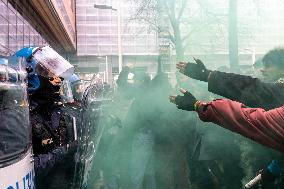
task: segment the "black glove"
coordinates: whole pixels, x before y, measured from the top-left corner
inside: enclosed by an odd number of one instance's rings
[[[66,146],[60,146],[56,148],[50,153],[52,154],[55,161],[58,162],[56,161],[61,161],[67,154],[68,153],[67,150]]]
[[[74,141],[70,143],[66,146],[66,148],[68,152],[68,153],[73,154],[76,152],[79,146],[79,145],[78,141]]]
[[[195,110],[194,105],[197,101],[197,100],[190,92],[186,91],[183,96],[178,95],[175,100],[175,102],[177,106],[178,110],[179,109],[190,111],[194,111]]]
[[[210,71],[209,69],[208,71],[202,61],[198,59],[194,59],[196,63],[192,63],[188,62],[185,68],[185,75],[194,79],[195,79],[206,82],[208,81],[208,78]]]

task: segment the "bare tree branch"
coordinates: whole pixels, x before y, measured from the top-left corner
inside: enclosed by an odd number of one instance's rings
[[[187,4],[188,0],[183,0],[182,3],[181,8],[178,15],[177,20],[177,21],[181,21],[180,20],[183,14]]]

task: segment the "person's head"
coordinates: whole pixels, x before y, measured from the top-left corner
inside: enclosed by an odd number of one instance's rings
[[[266,54],[264,56],[262,60],[263,65],[263,69],[261,71],[265,81],[270,82],[274,82],[283,77],[284,77],[284,49],[280,48],[278,48],[270,51]]]
[[[76,74],[73,74],[70,78],[69,80],[72,92],[74,99],[75,100],[80,101],[82,100],[83,92],[83,88],[81,80]]]
[[[148,74],[144,72],[135,72],[134,76],[133,80],[134,78],[134,84],[139,87],[143,87],[142,88],[149,84],[150,80],[151,80]]]
[[[63,80],[63,78],[55,76],[54,77],[50,77],[48,78],[50,83],[54,86],[60,86]]]

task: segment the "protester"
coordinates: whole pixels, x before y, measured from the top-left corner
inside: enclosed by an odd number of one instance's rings
[[[211,92],[242,103],[250,107],[260,107],[266,110],[269,110],[283,105],[284,99],[284,82],[283,84],[284,68],[283,64],[284,58],[284,48],[276,48],[265,54],[264,57],[256,61],[253,66],[252,75],[254,77],[230,73],[225,73],[229,70],[216,71],[208,70],[200,59],[195,59],[196,63],[190,63],[181,62],[177,63],[177,67],[180,72],[196,80],[208,82],[208,90]],[[242,165],[247,174],[245,180],[253,176],[251,171],[256,172],[273,159],[283,159],[284,156],[271,149],[246,140],[241,140],[241,155],[246,158],[241,159],[242,161],[246,159]],[[248,157],[253,157],[256,159],[252,160]],[[272,188],[268,187],[262,186],[265,188]]]
[[[170,101],[176,104],[177,108],[189,111],[197,111],[199,116],[202,121],[215,123],[222,127],[230,130],[234,132],[238,133],[259,143],[284,153],[284,131],[283,127],[284,123],[284,106],[268,111],[266,111],[260,108],[249,108],[242,104],[238,102],[226,99],[215,100],[208,103],[198,101],[191,93],[181,88],[181,92],[185,95],[183,96],[170,96]]]
[[[283,128],[283,121],[284,111],[283,106],[269,111],[266,111],[260,108],[248,108],[244,105],[238,102],[230,100],[224,99],[216,100],[208,103],[197,101],[193,95],[187,91],[181,88],[181,92],[185,95],[183,96],[170,96],[170,101],[176,104],[179,109],[191,111],[197,111],[201,120],[205,122],[211,122],[219,125],[224,128],[228,129],[232,131],[240,134],[257,142],[261,144],[279,151],[283,153],[284,151],[284,145],[283,141],[284,137]],[[274,179],[272,180],[266,180],[263,184],[269,185]],[[278,185],[283,187],[280,176]],[[279,176],[283,175],[283,169],[282,173],[276,174]],[[271,187],[263,186],[266,188],[272,188]],[[283,161],[283,158],[278,160]],[[284,163],[280,162],[280,165]]]
[[[284,85],[283,81],[284,73],[284,49],[274,49],[270,51],[263,57],[262,62],[264,67],[261,71],[264,78],[265,83],[259,79],[248,76],[229,73],[217,71],[212,71],[206,68],[202,61],[198,59],[195,59],[196,63],[184,62],[179,62],[176,66],[179,71],[187,76],[201,81],[208,82],[208,91],[222,96],[234,100],[239,101],[245,104],[250,107],[261,107],[267,110],[278,107],[283,105],[284,99]]]
[[[118,92],[123,94],[122,96],[133,100],[125,119],[122,120],[124,126],[120,132],[120,134],[125,136],[125,142],[120,142],[122,151],[128,145],[128,151],[124,157],[127,162],[128,172],[129,176],[124,179],[122,183],[126,183],[124,188],[165,188],[188,188],[188,165],[187,158],[188,148],[185,146],[190,146],[188,141],[193,140],[190,136],[192,135],[191,128],[186,126],[190,122],[193,128],[196,123],[196,116],[181,115],[172,106],[167,103],[167,96],[172,90],[167,74],[158,69],[157,74],[151,81],[146,74],[125,66],[120,75],[117,82],[118,86]],[[127,77],[130,71],[134,73],[134,83],[127,82]],[[183,120],[177,118],[183,117]]]
[[[121,163],[125,166],[121,168],[126,170],[127,174],[123,175],[122,180],[122,184],[126,187],[139,189],[143,188],[143,183],[145,180],[146,186],[145,188],[156,188],[156,183],[154,170],[153,166],[154,148],[154,136],[149,121],[149,114],[145,107],[147,104],[144,103],[145,99],[148,95],[149,91],[150,77],[145,73],[136,71],[134,74],[134,82],[132,83],[127,82],[128,76],[131,70],[133,72],[129,66],[124,67],[119,76],[117,82],[118,88],[118,92],[122,94],[126,99],[133,100],[124,121],[124,131],[125,139],[129,146],[129,151],[125,152],[126,157],[127,155],[127,160]]]
[[[226,99],[215,100],[209,103],[203,102],[198,101],[192,94],[182,88],[181,91],[185,96],[170,96],[170,101],[176,104],[179,109],[190,111],[196,111],[202,121],[207,122],[211,122],[217,124],[222,127],[228,129],[232,131],[240,134],[257,142],[261,144],[279,151],[283,153],[284,151],[284,145],[283,141],[284,137],[284,132],[283,128],[284,120],[283,122],[284,111],[283,106],[269,111],[266,111],[260,108],[249,108],[242,104],[238,102]],[[277,175],[280,175],[283,173],[283,169],[281,173]],[[283,162],[283,159],[279,160]]]

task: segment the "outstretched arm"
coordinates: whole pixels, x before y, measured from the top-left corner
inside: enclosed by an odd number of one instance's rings
[[[208,78],[208,91],[222,96],[230,99],[238,101],[245,104],[250,107],[259,107],[263,108],[267,110],[271,109],[276,108],[283,105],[284,97],[283,93],[284,91],[284,84],[265,83],[256,78],[253,78],[249,76],[242,75],[230,73],[221,72],[217,71],[212,71]]]
[[[179,71],[189,77],[202,81],[208,82],[208,91],[222,96],[227,98],[241,102],[251,107],[259,107],[263,108],[267,110],[271,109],[276,108],[283,105],[284,97],[283,93],[284,91],[284,84],[280,83],[277,84],[273,83],[265,83],[258,79],[248,76],[231,73],[222,72],[216,71],[212,71],[207,69],[201,60],[195,59],[196,63],[187,62],[179,62],[176,66]]]
[[[181,96],[170,96],[170,101],[176,104],[177,108],[190,111],[194,110],[198,112],[200,119],[206,122],[211,122],[237,133],[238,133],[257,142],[266,146],[270,147],[279,151],[284,152],[284,106],[269,111],[259,108],[249,108],[241,103],[234,101],[226,99],[222,99],[213,101],[208,103],[197,101],[195,97],[190,93],[182,88],[181,92],[185,95]]]
[[[238,133],[259,143],[277,150],[284,152],[284,106],[268,111],[266,111],[260,108],[248,108],[242,104],[238,102],[230,100],[224,99],[217,100],[207,103],[200,103],[197,111],[199,115],[200,119],[206,122],[212,122],[217,124],[224,128],[228,129],[234,132]]]

